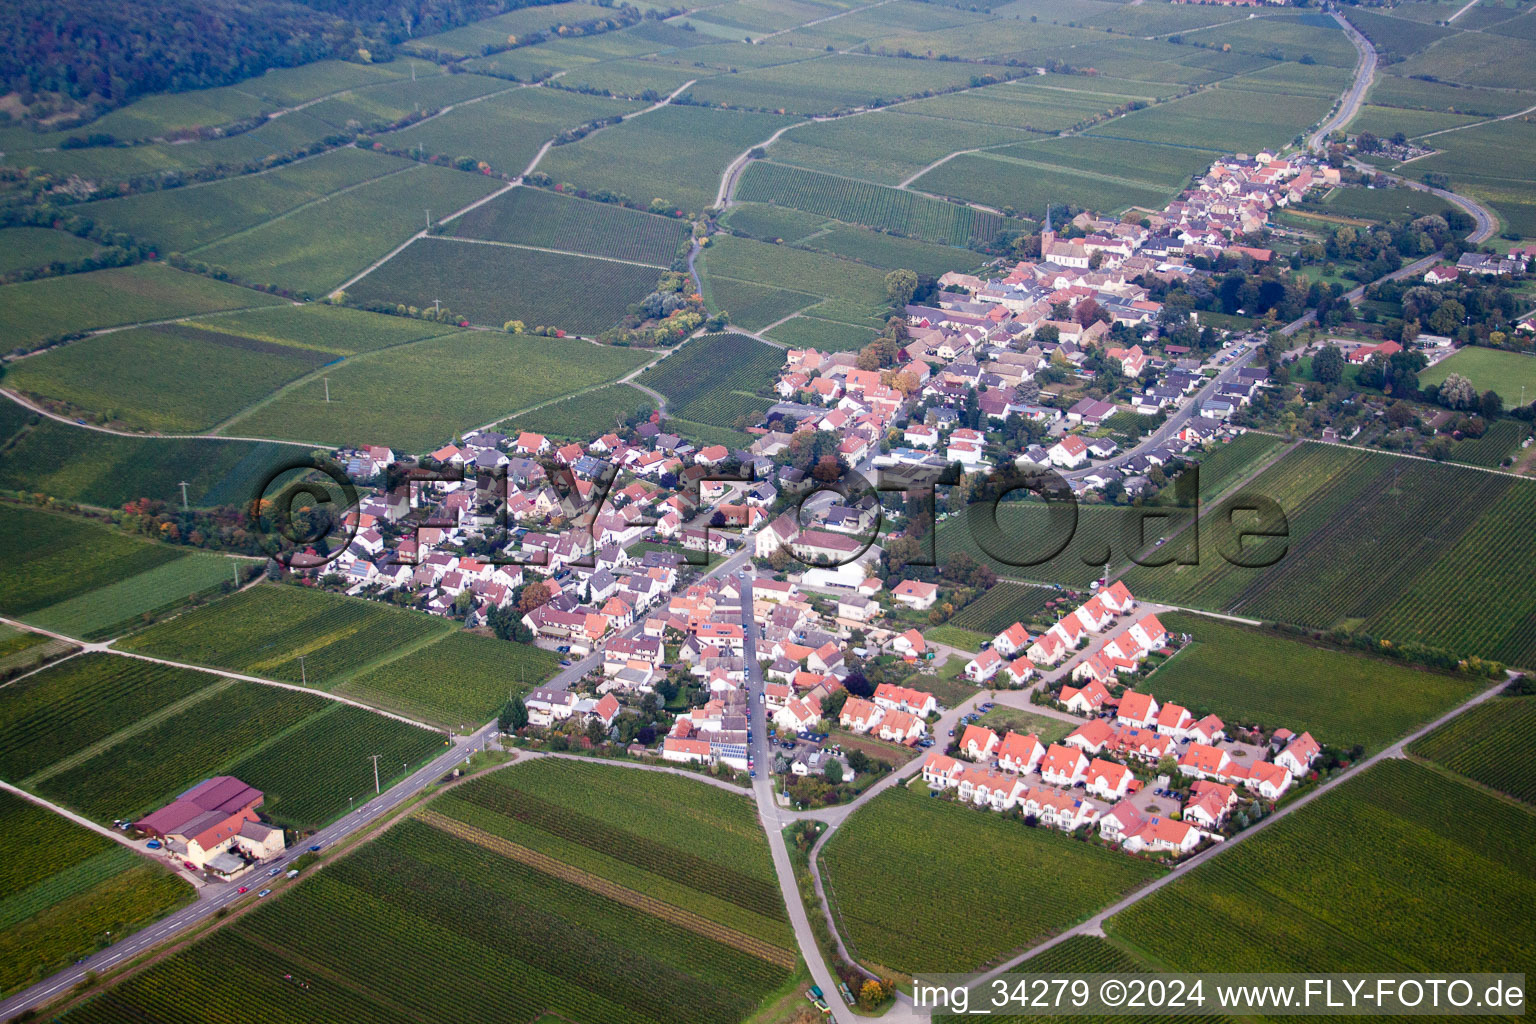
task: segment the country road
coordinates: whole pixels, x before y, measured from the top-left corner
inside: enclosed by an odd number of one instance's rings
[[[1378,56],[1374,46],[1340,13],[1334,12],[1333,17],[1347,34],[1360,56],[1351,85],[1341,98],[1335,111],[1308,140],[1308,148],[1315,152],[1321,151],[1325,141],[1332,132],[1347,125],[1358,112],[1372,83],[1377,66]]]

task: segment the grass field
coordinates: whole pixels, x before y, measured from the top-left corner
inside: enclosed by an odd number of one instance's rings
[[[1476,655],[1524,666],[1536,658],[1536,595],[1529,604],[1518,586],[1496,605],[1467,600],[1472,593],[1503,592],[1514,584],[1514,567],[1536,552],[1530,512],[1536,488],[1507,476],[1324,445],[1304,445],[1261,474],[1246,489],[1274,500],[1288,519],[1288,537],[1245,543],[1243,560],[1261,567],[1244,569],[1219,553],[1236,549],[1234,532],[1255,521],[1245,514],[1231,521],[1231,503],[1211,510],[1203,524],[1199,564],[1135,568],[1126,578],[1138,597],[1327,629],[1341,627],[1400,642],[1417,642],[1465,656]],[[1166,556],[1189,558],[1188,537],[1169,543]]]
[[[881,327],[890,308],[884,285],[886,271],[823,254],[735,237],[722,237],[707,247],[699,263],[704,277],[705,297],[712,309],[725,309],[738,318],[740,306],[733,307],[728,300],[732,291],[727,287],[723,296],[717,289],[721,278],[746,283],[767,282],[802,295],[823,297],[810,312],[817,317],[870,327]],[[780,317],[796,310],[785,308]]]
[[[141,625],[157,614],[172,611],[194,597],[205,596],[235,582],[235,571],[249,567],[249,561],[163,545],[116,532],[101,523],[7,504],[0,507],[4,536],[0,538],[0,555],[7,559],[8,577],[0,592],[0,612],[24,617],[42,627],[93,640],[102,639]],[[94,468],[104,472],[113,468],[110,462]],[[249,497],[242,486],[237,501]]]
[[[656,403],[650,396],[626,384],[613,384],[558,401],[523,415],[514,417],[499,424],[501,431],[512,432],[530,431],[561,439],[586,442],[614,429],[622,418],[641,408],[654,411]]]
[[[540,189],[517,188],[451,223],[450,229],[455,236],[486,239],[669,266],[689,236],[689,227],[684,221],[642,213],[617,206],[572,198]]]
[[[1075,728],[1071,722],[1004,705],[998,705],[978,718],[977,723],[992,729],[1001,736],[1010,730],[1026,735],[1031,734],[1038,735],[1042,743],[1050,744],[1060,741]]]
[[[1002,227],[1002,218],[965,207],[874,184],[765,161],[753,161],[742,176],[736,195],[741,201],[773,204],[948,245],[965,246],[974,240],[986,241]]]
[[[894,788],[859,809],[832,837],[823,851],[820,864],[842,932],[856,958],[904,973],[975,970],[1069,925],[1162,871],[1158,866],[1075,841],[1049,828],[1029,828],[1019,821],[949,801],[926,798],[904,788]],[[891,894],[878,878],[901,877],[903,890],[922,903],[921,914]]]
[[[101,328],[238,308],[277,304],[281,299],[182,272],[161,264],[141,264],[135,266],[40,280],[0,287],[0,349],[29,349],[52,337]]]
[[[377,603],[307,588],[263,585],[251,589],[121,640],[119,648],[173,660],[232,670],[318,688],[330,688],[398,652],[413,649],[447,634],[453,626],[447,621]]]
[[[359,674],[340,687],[338,692],[373,705],[394,709],[417,718],[463,730],[476,727],[493,717],[511,695],[528,691],[554,673],[558,659],[554,653],[533,646],[456,631],[376,668]]]
[[[608,189],[625,194],[644,207],[657,197],[683,211],[698,212],[713,203],[722,172],[731,160],[793,121],[788,117],[671,105],[552,150],[538,168],[560,182],[570,182],[583,189]]]
[[[643,373],[636,381],[668,397],[668,415],[692,423],[728,429],[743,415],[756,417],[774,402],[767,389],[783,361],[782,351],[740,334],[721,334],[696,337]]]
[[[764,843],[749,801],[685,779],[592,765],[540,762],[497,772],[447,794],[379,838],[173,957],[118,985],[70,1015],[83,1022],[142,1020],[189,998],[230,1011],[259,997],[266,1021],[297,1024],[315,1017],[377,1024],[406,1017],[434,1018],[447,1005],[473,999],[478,1019],[504,1023],[557,1020],[580,1024],[654,1024],[674,1020],[679,1004],[700,1024],[736,1024],[784,992],[797,963]],[[761,913],[740,906],[761,897]]]
[[[972,653],[979,651],[982,643],[989,642],[993,635],[950,624],[929,628],[925,634],[926,639]]]
[[[509,320],[522,320],[530,327],[549,326],[584,335],[595,335],[616,323],[631,305],[654,289],[659,275],[656,266],[430,236],[419,240],[352,287],[347,294],[360,301],[430,307],[435,299],[476,324],[500,327]]]
[[[1536,357],[1495,349],[1469,346],[1421,372],[1419,378],[1421,387],[1441,384],[1450,373],[1457,373],[1467,378],[1478,392],[1493,390],[1503,398],[1506,406],[1512,407],[1518,404],[1523,388],[1532,396],[1536,396]]]
[[[1321,962],[1338,971],[1431,971],[1449,963],[1465,971],[1528,969],[1536,926],[1526,909],[1536,897],[1536,819],[1528,810],[1476,791],[1434,771],[1400,760],[1387,760],[1107,921],[1106,931],[1160,968],[1188,971],[1303,971]]]
[[[195,251],[195,259],[228,269],[238,279],[255,284],[269,284],[301,294],[324,295],[424,228],[427,210],[439,218],[489,194],[500,185],[492,179],[435,166],[418,164],[262,224]]]
[[[100,248],[97,243],[62,231],[35,227],[13,227],[0,229],[0,274],[7,274],[18,270],[45,267],[55,262],[67,262],[90,256]]]
[[[1536,767],[1529,752],[1528,739],[1536,725],[1536,700],[1529,697],[1495,698],[1469,710],[1413,744],[1410,751],[1471,779],[1530,804],[1536,804]]]
[[[1440,152],[1402,167],[1404,173],[1419,176],[1430,171],[1449,174],[1453,189],[1465,192],[1490,204],[1505,223],[1506,229],[1526,235],[1536,235],[1536,199],[1531,198],[1536,176],[1523,156],[1536,141],[1536,126],[1521,117],[1479,125],[1430,139]],[[1536,105],[1536,96],[1528,96],[1527,106]],[[1536,43],[1525,44],[1536,56]]]
[[[196,899],[193,889],[163,868],[108,839],[11,794],[0,792],[0,864],[4,864],[0,885],[0,992],[7,994],[96,950],[110,932],[121,937]]]
[[[593,345],[583,341],[482,332],[455,334],[348,361],[328,372],[330,401],[325,400],[325,384],[319,380],[305,382],[235,420],[227,429],[230,433],[335,443],[368,441],[413,451],[431,450],[456,434],[582,388],[613,380],[648,359],[646,352]],[[421,400],[430,395],[453,396],[451,402]]]
[[[24,420],[0,460],[0,488],[45,493],[67,500],[112,507],[143,497],[164,501],[180,501],[179,481],[188,481],[188,501],[195,506],[237,503],[250,498],[256,486],[286,459],[305,454],[301,449],[277,444],[195,439],[177,440],[118,436],[84,430],[36,416],[36,424]]]
[[[1199,717],[1213,712],[1230,725],[1251,722],[1269,727],[1284,726],[1296,732],[1309,731],[1323,743],[1344,747],[1359,743],[1373,752],[1459,703],[1482,685],[1484,681],[1421,669],[1307,642],[1271,631],[1197,615],[1169,612],[1159,618],[1170,631],[1189,633],[1195,640],[1158,669],[1143,686],[1163,700],[1183,704]]]

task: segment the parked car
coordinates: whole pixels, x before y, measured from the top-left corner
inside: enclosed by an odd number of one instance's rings
[[[268,895],[273,891],[269,888],[261,890],[258,894],[259,899]]]
[[[287,872],[285,877],[291,879],[298,876],[299,872],[297,869],[291,869]]]
[[[275,867],[270,869],[268,873],[268,877],[276,877],[283,870],[279,867]]]
[[[191,871],[196,871],[196,866],[190,861],[183,861],[183,866],[186,870]]]
[[[145,844],[148,849],[157,850],[162,848],[162,843],[158,840],[152,839]]]

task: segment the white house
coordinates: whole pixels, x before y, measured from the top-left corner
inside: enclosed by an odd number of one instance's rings
[[[1308,732],[1304,732],[1291,740],[1280,754],[1275,757],[1274,762],[1287,770],[1294,776],[1299,777],[1307,773],[1312,763],[1321,755],[1320,746]]]
[[[1040,775],[1045,782],[1055,785],[1070,787],[1083,780],[1089,764],[1089,759],[1079,750],[1074,747],[1054,743],[1048,750],[1040,765]]]
[[[998,766],[1004,770],[1026,775],[1035,770],[1045,755],[1046,749],[1037,735],[1031,734],[1023,735],[1010,731],[997,748]]]
[[[966,664],[963,671],[966,678],[971,681],[979,684],[990,680],[1002,668],[1002,659],[995,650],[989,649],[981,652]]]
[[[1087,793],[1109,800],[1119,800],[1128,794],[1132,778],[1131,772],[1123,765],[1110,761],[1094,758],[1089,765],[1085,777]]]

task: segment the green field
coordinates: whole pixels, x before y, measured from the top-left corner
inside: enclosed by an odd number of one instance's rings
[[[434,298],[476,324],[500,327],[509,320],[521,320],[530,328],[549,325],[575,334],[595,335],[616,324],[630,306],[654,289],[659,275],[656,266],[522,248],[503,244],[432,237],[420,239],[349,289],[348,295],[363,303],[397,303],[424,308],[432,306]]]
[[[970,119],[962,115],[977,106],[993,107],[989,98],[1003,92],[1001,86],[917,101],[885,109],[878,113],[810,123],[788,131],[768,148],[772,161],[889,186],[897,185],[932,162],[959,150],[1022,141],[1032,136],[1015,124],[1025,113],[1020,103],[1002,103],[1008,119],[999,124]],[[957,115],[956,108],[968,108]]]
[[[102,524],[75,517],[10,505],[0,505],[0,556],[7,568],[0,590],[0,613],[73,627],[83,635],[94,636],[128,624],[137,616],[171,607],[232,577],[235,562],[218,556],[207,556],[119,533]],[[210,558],[221,564],[216,575]]]
[[[1439,385],[1450,373],[1457,373],[1468,379],[1479,393],[1492,389],[1502,397],[1507,407],[1517,406],[1522,392],[1536,398],[1536,357],[1496,349],[1468,346],[1421,372],[1419,376],[1420,386]]]
[[[1491,468],[1500,466],[1505,459],[1514,457],[1521,451],[1520,446],[1530,435],[1530,428],[1517,420],[1505,419],[1492,423],[1481,438],[1468,438],[1455,443],[1452,448],[1450,460],[1466,464]]]
[[[1450,966],[1467,971],[1528,970],[1536,926],[1527,909],[1536,897],[1536,817],[1526,810],[1403,760],[1387,760],[1107,921],[1106,932],[1160,968],[1185,971],[1305,971],[1325,962],[1330,970],[1369,972],[1428,971]]]
[[[0,458],[0,489],[42,493],[69,500],[110,507],[144,497],[162,501],[181,501],[180,481],[188,482],[188,500],[194,507],[238,503],[250,498],[256,486],[286,459],[307,454],[300,448],[278,444],[196,439],[159,439],[109,435],[35,416],[36,424],[23,420],[16,437]],[[19,407],[7,402],[6,408],[21,411]],[[0,427],[0,434],[11,436],[9,431]]]
[[[711,309],[723,309],[732,313],[733,321],[747,325],[740,317],[740,305],[731,306],[732,287],[720,288],[726,280],[745,283],[771,282],[775,286],[807,296],[824,298],[810,312],[817,317],[870,327],[882,326],[890,310],[884,284],[886,271],[832,256],[735,237],[719,237],[706,249],[698,264],[704,276],[705,298]],[[795,308],[785,308],[779,317],[795,312]]]
[[[524,430],[566,440],[585,442],[615,429],[621,419],[642,407],[654,412],[656,403],[651,397],[627,384],[614,384],[595,389],[542,407],[526,414],[514,417],[499,424],[499,429],[511,435]]]
[[[1467,711],[1412,745],[1410,751],[1482,784],[1531,804],[1536,804],[1536,765],[1531,756],[1529,738],[1536,727],[1536,701],[1528,697],[1492,699]]]
[[[249,283],[272,285],[298,294],[324,295],[423,229],[428,210],[437,218],[453,212],[493,192],[500,184],[490,178],[434,166],[418,164],[226,238],[193,253],[197,260],[227,269],[235,278]]]
[[[797,348],[813,347],[823,351],[848,351],[862,348],[877,336],[874,329],[830,321],[808,316],[795,316],[772,328],[766,336],[781,343]]]
[[[1105,848],[1078,843],[1050,828],[1029,828],[1016,819],[895,787],[859,809],[830,839],[820,858],[824,879],[843,936],[859,960],[909,974],[921,971],[970,971],[1004,960],[1011,953],[1068,926],[1163,871],[1154,864],[1114,854]],[[900,878],[902,889],[921,903],[922,913],[892,894],[880,878]]]
[[[1130,176],[1086,175],[1051,163],[1044,152],[1035,159],[1024,158],[1036,152],[1032,146],[1015,150],[1016,156],[985,153],[959,155],[917,179],[913,186],[930,192],[1002,208],[1011,207],[1031,217],[1042,218],[1048,203],[1069,203],[1112,214],[1132,206],[1159,208],[1178,191]],[[1126,174],[1138,173],[1134,165],[1127,165]],[[1207,154],[1212,160],[1220,154]]]
[[[170,1007],[194,998],[210,1012],[231,1013],[259,998],[264,1020],[279,1024],[323,1019],[368,1022],[438,1018],[443,1007],[472,999],[477,1019],[509,1023],[556,1019],[574,1024],[656,1024],[676,1020],[679,1005],[699,1024],[737,1024],[784,991],[797,964],[764,840],[748,800],[684,779],[592,765],[541,762],[494,773],[447,794],[377,839],[204,939],[183,954],[153,966],[70,1013],[73,1021],[104,1022],[157,1019]],[[741,906],[762,898],[761,913]]]
[[[969,86],[973,73],[969,67],[938,62],[903,60],[851,54],[835,54],[797,63],[774,66],[705,79],[688,90],[693,100],[713,106],[734,106],[778,113],[821,114],[863,106],[879,106],[896,99]]]
[[[236,308],[273,305],[281,299],[175,270],[162,264],[139,265],[34,281],[0,287],[0,349],[30,349],[51,338],[89,330]]]
[[[454,221],[450,229],[455,236],[485,239],[656,264],[663,267],[670,265],[689,235],[688,223],[615,206],[567,197],[539,189],[517,188]]]
[[[690,423],[731,430],[739,416],[758,417],[775,401],[767,392],[775,373],[784,364],[782,351],[738,333],[698,336],[641,374],[637,382],[659,392],[668,398],[668,416],[684,421],[682,432],[688,435]]]
[[[960,610],[951,620],[954,625],[987,634],[989,638],[1006,629],[1016,622],[1025,622],[1045,611],[1047,603],[1057,597],[1056,592],[1049,588],[1013,583],[999,583]]]
[[[925,634],[927,640],[971,653],[975,653],[980,650],[982,644],[992,640],[992,634],[976,631],[952,624],[946,624],[928,629]]]
[[[1001,217],[884,186],[764,161],[753,161],[742,177],[735,196],[742,201],[773,204],[952,246],[965,246],[974,241],[988,241],[1004,224]]]
[[[433,51],[460,56],[470,56],[480,53],[484,47],[503,47],[509,44],[509,37],[524,36],[560,26],[609,17],[605,8],[578,2],[561,2],[517,9],[445,32],[421,37],[410,44],[409,49]]]
[[[608,189],[628,196],[643,207],[658,197],[675,208],[695,213],[713,204],[722,172],[734,158],[769,137],[775,130],[793,122],[788,117],[672,105],[640,116],[571,144],[553,148],[538,168],[558,182],[570,182],[586,190]]]
[[[822,296],[756,284],[747,281],[719,276],[712,276],[703,287],[706,301],[714,312],[729,314],[731,324],[750,330],[759,331],[821,302]],[[873,335],[874,331],[872,324],[864,327]],[[842,324],[843,328],[854,328],[858,325]]]
[[[246,230],[344,189],[412,167],[409,161],[348,146],[265,172],[84,204],[82,212],[111,227],[160,246],[164,252],[188,252],[239,231]]]
[[[0,276],[15,271],[46,267],[54,262],[69,262],[90,256],[101,247],[96,243],[62,231],[35,227],[12,227],[0,229]]]
[[[183,662],[215,667],[318,688],[331,688],[375,664],[448,634],[451,622],[373,602],[302,587],[262,585],[156,626],[118,642],[122,649]]]
[[[1248,723],[1310,731],[1320,742],[1341,747],[1361,744],[1374,751],[1468,698],[1484,681],[1416,668],[1297,639],[1276,632],[1186,613],[1166,613],[1159,618],[1171,632],[1189,633],[1195,640],[1157,670],[1143,686],[1163,700],[1183,704],[1199,717],[1213,712],[1230,725]]]
[[[1524,666],[1536,658],[1536,594],[1527,602],[1515,567],[1536,556],[1536,531],[1530,512],[1536,489],[1508,476],[1325,445],[1305,444],[1257,477],[1245,490],[1274,500],[1287,517],[1288,537],[1246,542],[1242,560],[1262,565],[1245,569],[1218,553],[1237,544],[1234,533],[1255,522],[1247,512],[1232,518],[1233,499],[1209,511],[1201,527],[1199,564],[1134,568],[1125,579],[1138,597],[1326,629],[1340,627],[1395,641],[1420,643],[1465,657],[1475,655]],[[1169,544],[1165,555],[1188,559],[1190,539],[1182,536]],[[1499,603],[1484,602],[1472,594],[1504,594]]]
[[[11,794],[0,791],[0,893],[0,993],[10,993],[95,951],[111,932],[122,937],[196,899],[192,888],[149,860],[116,843]]]
[[[558,659],[554,653],[529,645],[456,631],[372,670],[357,675],[339,688],[339,692],[372,705],[394,709],[417,718],[465,730],[474,728],[493,717],[511,694],[528,691],[554,673]]]
[[[429,451],[456,434],[583,388],[613,380],[647,360],[646,352],[593,345],[583,341],[483,332],[455,334],[347,361],[327,372],[330,402],[326,402],[325,383],[315,378],[288,390],[270,402],[243,415],[226,428],[232,434],[342,443],[347,441],[388,444],[407,451]],[[452,401],[422,400],[431,395],[452,395]]]

